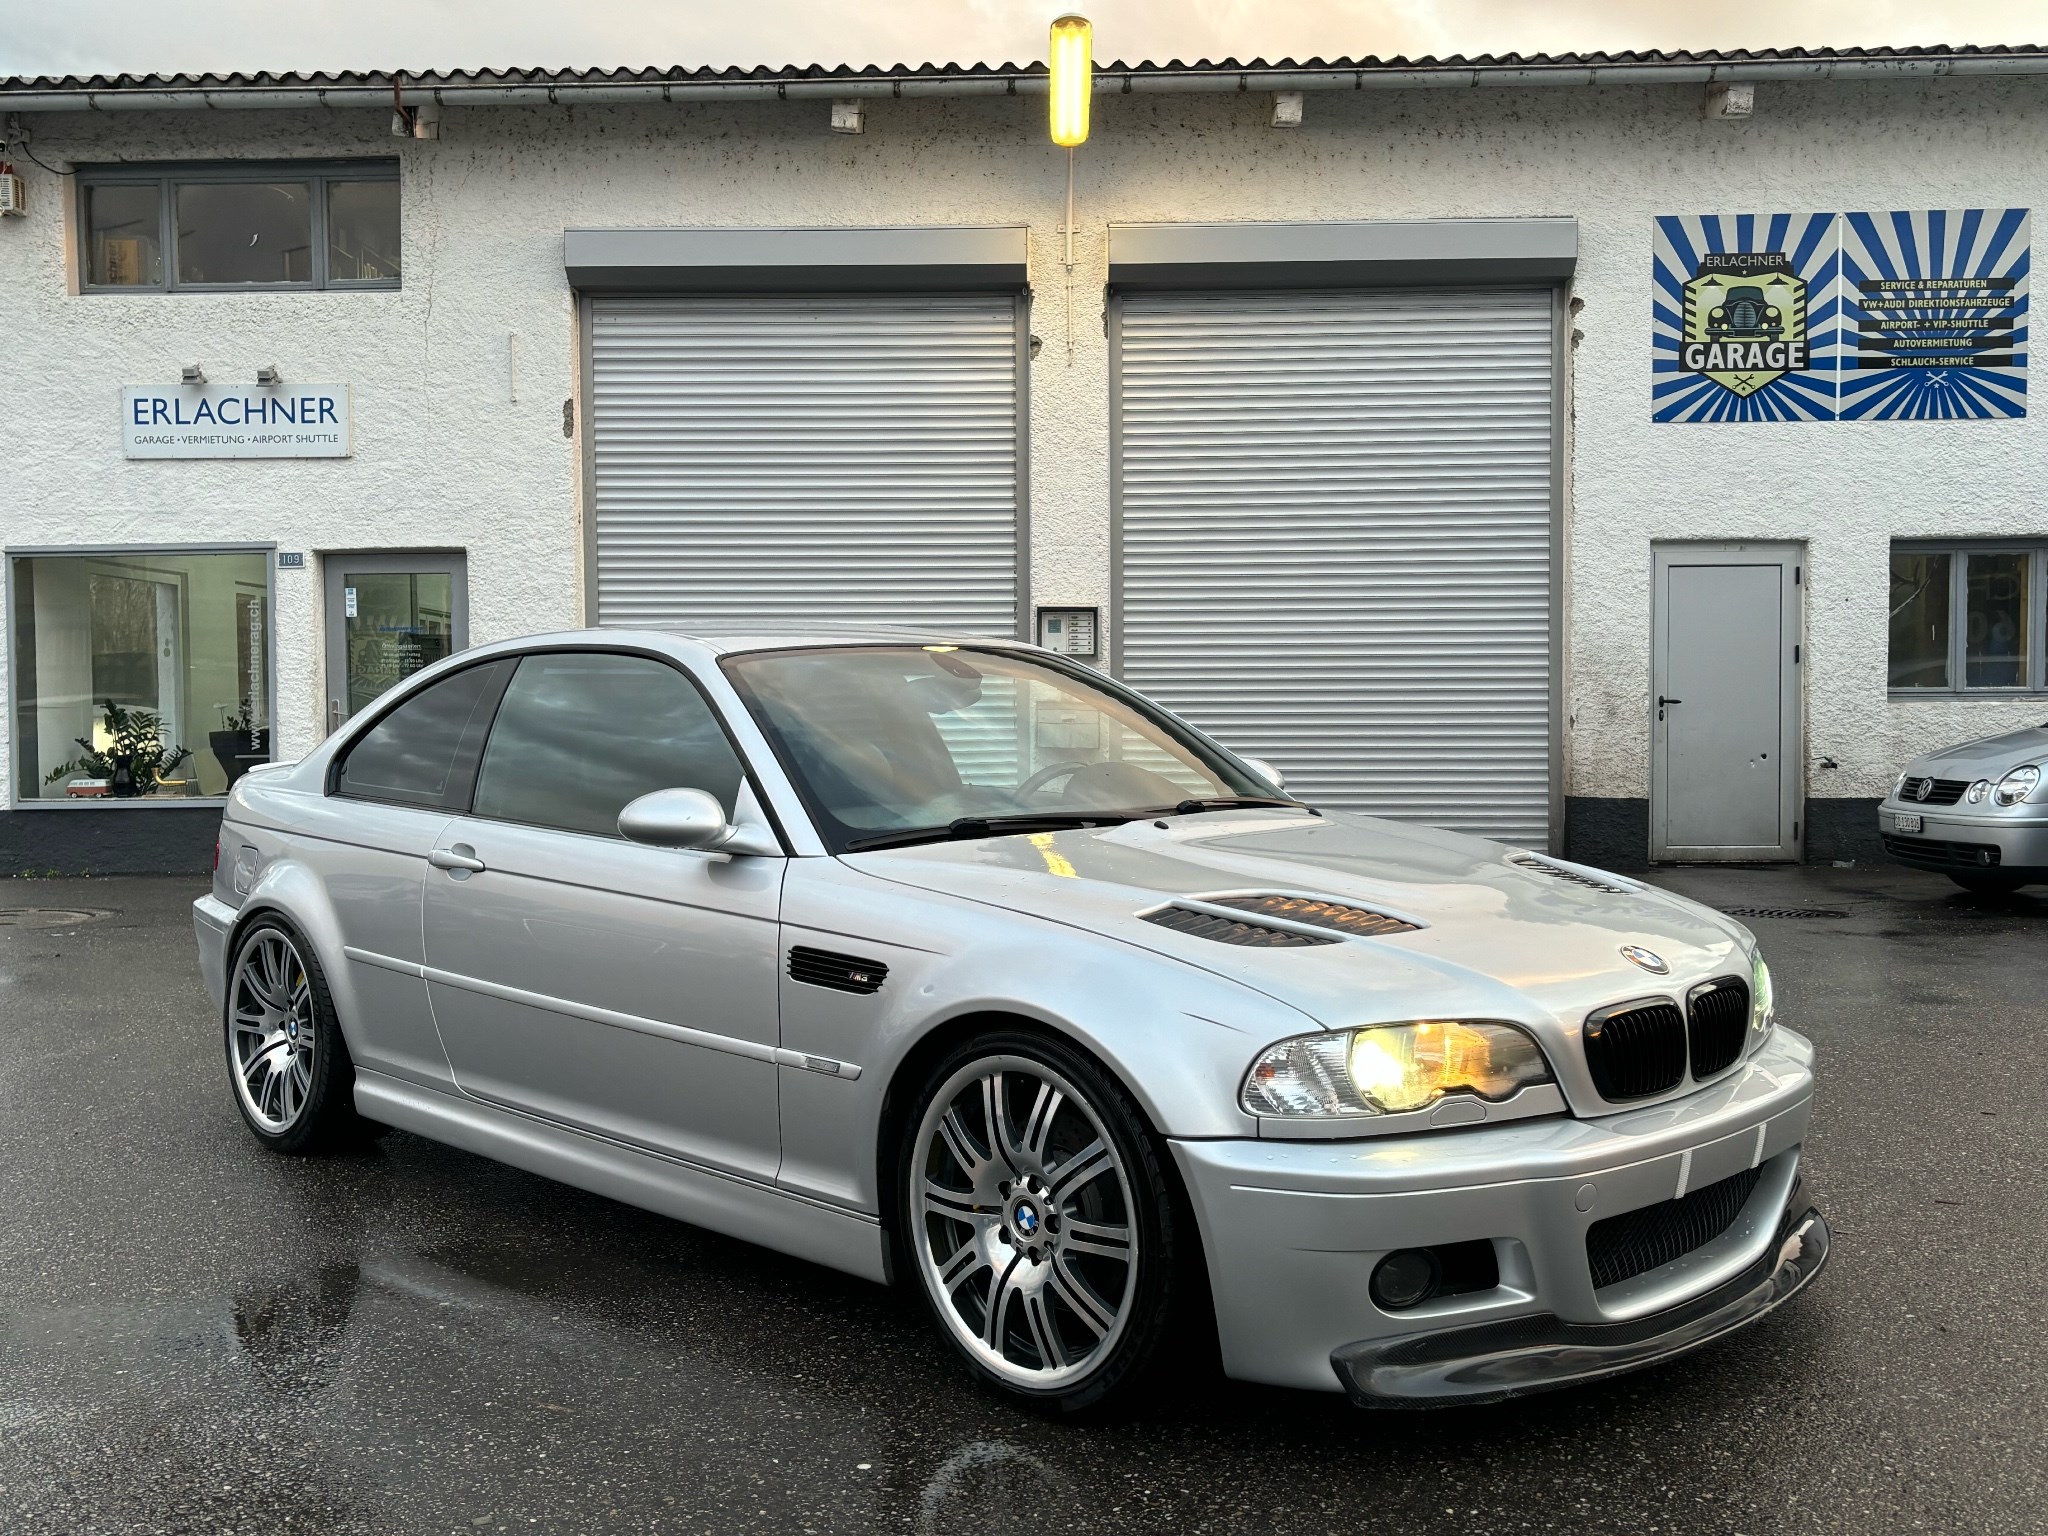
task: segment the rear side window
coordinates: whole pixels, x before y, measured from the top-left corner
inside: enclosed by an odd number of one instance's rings
[[[355,798],[458,812],[468,810],[486,731],[514,662],[500,661],[464,669],[412,695],[376,723],[350,747],[337,773],[336,793]]]
[[[686,676],[666,663],[647,657],[595,652],[534,654],[523,658],[497,712],[477,783],[473,815],[616,838],[619,813],[631,800],[662,788],[696,788],[714,795],[732,818],[743,769],[708,702]]]

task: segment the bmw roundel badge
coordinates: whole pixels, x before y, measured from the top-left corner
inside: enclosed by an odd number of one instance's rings
[[[1661,956],[1649,949],[1634,945],[1624,945],[1619,949],[1622,956],[1645,971],[1661,976],[1669,974],[1669,966]]]

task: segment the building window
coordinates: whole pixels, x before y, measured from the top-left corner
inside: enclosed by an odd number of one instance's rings
[[[388,159],[344,162],[235,163],[191,166],[130,165],[83,169],[78,173],[83,286],[89,291],[236,291],[250,289],[396,288],[401,278],[398,163]]]
[[[117,798],[152,803],[220,797],[251,764],[271,758],[270,558],[265,551],[165,551],[11,555],[7,561],[16,804],[74,802]]]
[[[1986,542],[1951,545],[1894,543],[1891,553],[1889,617],[1889,684],[1897,693],[2037,693],[2048,691],[2048,655],[2044,655],[2044,632],[2048,632],[2048,544]]]

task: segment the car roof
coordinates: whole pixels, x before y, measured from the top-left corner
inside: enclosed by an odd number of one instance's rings
[[[572,640],[582,645],[595,641],[656,643],[680,641],[713,654],[853,645],[922,645],[997,646],[1009,649],[1034,650],[1038,648],[1009,637],[955,631],[879,625],[811,625],[679,628],[648,629],[594,628],[528,636],[502,642],[510,650]]]

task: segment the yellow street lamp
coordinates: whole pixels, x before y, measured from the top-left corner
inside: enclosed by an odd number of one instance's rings
[[[1092,26],[1086,18],[1069,12],[1051,23],[1049,51],[1049,126],[1053,144],[1071,149],[1087,141],[1092,90]]]

